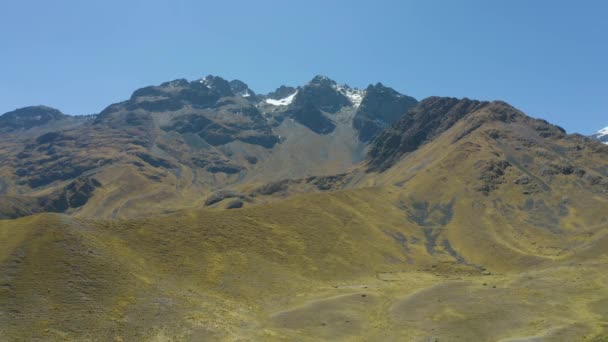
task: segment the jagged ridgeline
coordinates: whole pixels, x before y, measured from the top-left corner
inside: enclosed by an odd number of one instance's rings
[[[504,102],[435,97],[418,100],[379,83],[358,90],[318,75],[303,86],[282,86],[268,94],[258,94],[242,81],[210,76],[195,81],[177,80],[136,90],[126,101],[110,105],[96,115],[68,115],[44,106],[21,108],[0,117],[0,340],[73,340],[430,341],[603,341],[608,334],[608,287],[608,145],[602,144],[603,130],[592,138],[570,133],[541,119],[532,118]]]
[[[191,82],[182,79],[136,90],[128,100],[111,105],[96,115],[82,116],[65,115],[58,110],[42,106],[23,108],[0,116],[0,128],[3,152],[0,170],[3,176],[0,190],[1,216],[13,218],[37,212],[50,211],[107,217],[126,217],[143,214],[154,214],[203,204],[205,198],[222,189],[316,176],[330,176],[348,171],[363,160],[371,140],[381,131],[407,112],[417,101],[379,83],[362,90],[339,84],[323,76],[317,76],[302,87],[282,86],[268,95],[257,94],[240,80],[228,81],[214,75]],[[49,199],[78,179],[95,179],[97,190],[86,194],[94,202],[78,201],[78,206],[54,206]]]

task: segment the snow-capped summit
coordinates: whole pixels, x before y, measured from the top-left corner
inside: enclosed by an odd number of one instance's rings
[[[608,127],[605,127],[593,135],[591,137],[602,142],[606,144],[608,144]]]

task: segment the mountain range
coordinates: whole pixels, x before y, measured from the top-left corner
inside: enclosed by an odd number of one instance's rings
[[[0,115],[0,338],[7,340],[111,340],[408,341],[603,341],[608,335],[608,272],[608,147],[603,130],[592,138],[570,133],[544,120],[531,117],[503,101],[483,101],[445,97],[412,98],[378,82],[360,90],[319,75],[300,87],[282,86],[268,94],[257,94],[244,82],[211,75],[195,81],[180,79],[136,90],[126,101],[112,104],[96,115],[71,116],[45,106],[27,107]]]

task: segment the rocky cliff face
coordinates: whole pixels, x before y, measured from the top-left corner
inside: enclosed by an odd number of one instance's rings
[[[489,103],[465,99],[431,97],[422,101],[403,116],[389,128],[380,134],[373,143],[368,154],[368,170],[373,171],[385,170],[391,166],[404,154],[415,150],[426,142],[445,131],[466,115],[484,107]]]
[[[335,125],[332,116],[343,108],[352,106],[352,104],[346,96],[338,90],[338,86],[336,82],[324,76],[316,76],[307,84],[299,89],[285,114],[292,119],[319,134],[328,134],[334,131]]]
[[[360,140],[365,141],[370,141],[378,135],[382,131],[387,128],[407,112],[411,108],[417,104],[416,99],[399,93],[393,89],[385,86],[378,82],[376,85],[370,85],[365,92],[366,94],[356,112],[353,122],[354,127],[358,130]]]

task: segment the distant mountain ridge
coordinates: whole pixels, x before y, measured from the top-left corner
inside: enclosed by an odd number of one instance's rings
[[[13,110],[15,111],[7,112],[0,116],[0,130],[6,131],[17,130],[22,130],[44,125],[52,121],[58,121],[69,117],[56,109],[45,106],[31,106]]]
[[[155,207],[143,207],[131,198],[161,198],[170,205],[166,209],[187,207],[200,196],[209,196],[217,191],[290,180],[277,188],[283,194],[288,188],[301,190],[345,186],[358,179],[352,171],[362,168],[368,173],[385,172],[405,156],[416,151],[467,118],[476,118],[469,129],[474,130],[488,121],[510,120],[511,107],[501,102],[485,102],[466,99],[432,97],[419,101],[380,83],[372,84],[363,90],[349,87],[320,74],[299,87],[282,86],[268,94],[257,94],[244,82],[211,75],[193,81],[179,79],[135,90],[127,100],[110,105],[95,116],[70,116],[50,107],[38,106],[22,108],[0,116],[0,146],[3,152],[0,167],[0,212],[9,217],[20,216],[39,211],[84,212],[97,211],[94,215],[118,217],[156,211]],[[527,121],[525,125],[538,125],[542,136],[565,135],[564,131],[542,121]],[[61,198],[74,193],[75,189],[83,189],[69,205],[56,205]],[[493,114],[484,116],[473,115],[482,110]],[[95,209],[86,202],[90,199],[98,202]],[[253,203],[262,200],[240,196]]]

